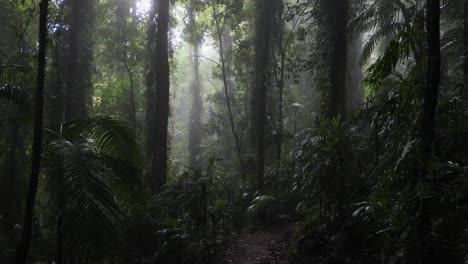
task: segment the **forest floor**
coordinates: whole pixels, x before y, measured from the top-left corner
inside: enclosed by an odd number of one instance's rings
[[[266,227],[253,232],[243,232],[238,236],[226,242],[223,247],[220,258],[222,260],[218,263],[235,264],[284,264],[289,263],[288,259],[289,255],[288,252],[291,247],[292,237],[296,228],[295,224],[287,224],[289,225]]]

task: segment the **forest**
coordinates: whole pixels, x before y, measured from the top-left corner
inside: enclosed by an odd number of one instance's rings
[[[468,263],[468,0],[0,0],[0,263],[30,264],[301,264],[393,264]]]

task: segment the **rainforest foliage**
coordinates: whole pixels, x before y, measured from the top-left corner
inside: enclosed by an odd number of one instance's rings
[[[300,263],[468,263],[468,0],[0,0],[0,263],[112,264],[177,263],[223,263],[223,245],[249,231],[286,225],[293,230],[282,260]],[[268,257],[258,256],[256,263],[275,263]],[[264,236],[274,237],[274,227]],[[247,246],[262,242],[246,241]]]

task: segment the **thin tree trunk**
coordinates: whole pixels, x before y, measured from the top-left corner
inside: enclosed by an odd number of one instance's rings
[[[130,101],[131,107],[131,117],[133,128],[135,131],[137,127],[136,112],[136,106],[135,97],[134,82],[133,73],[130,72],[129,74],[130,84],[130,97],[131,103]]]
[[[293,136],[293,143],[292,160],[292,169],[293,175],[295,175],[296,163],[296,144],[297,126],[297,113],[298,109],[296,107],[294,110],[294,119]]]
[[[170,82],[169,77],[170,71],[169,66],[168,43],[169,15],[169,0],[154,0],[158,2],[157,8],[158,14],[157,21],[155,69],[156,99],[155,97],[156,123],[155,153],[153,160],[152,177],[154,181],[154,186],[156,191],[160,191],[162,187],[166,184],[167,178],[168,143],[169,102],[169,88]]]
[[[236,152],[243,179],[244,180],[243,166],[242,157],[242,152],[239,137],[236,131],[230,100],[229,95],[228,88],[228,84],[226,64],[224,56],[224,48],[222,35],[223,31],[219,23],[218,16],[215,5],[212,0],[211,4],[213,15],[215,21],[220,49],[220,53],[221,67],[223,79],[224,91],[225,98],[228,111],[229,118],[231,130],[235,143],[236,148]]]
[[[32,153],[32,160],[31,173],[29,181],[29,188],[26,203],[24,217],[23,232],[21,240],[18,245],[16,253],[16,264],[24,264],[26,261],[31,241],[32,235],[34,205],[37,192],[38,183],[41,165],[42,141],[44,107],[44,85],[45,79],[46,57],[48,8],[49,4],[49,0],[41,0],[40,5],[39,36],[38,70],[37,75],[35,97],[35,104],[34,108],[35,112],[34,123],[34,129]]]
[[[134,79],[132,69],[124,62],[125,67],[127,71],[129,80],[130,82],[130,105],[131,117],[130,117],[132,124],[133,129],[136,130],[137,125],[136,114],[136,105],[135,98],[134,83]]]

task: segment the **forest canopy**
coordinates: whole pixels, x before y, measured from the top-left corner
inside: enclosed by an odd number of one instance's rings
[[[111,264],[286,263],[468,263],[468,0],[0,0],[0,263]]]

